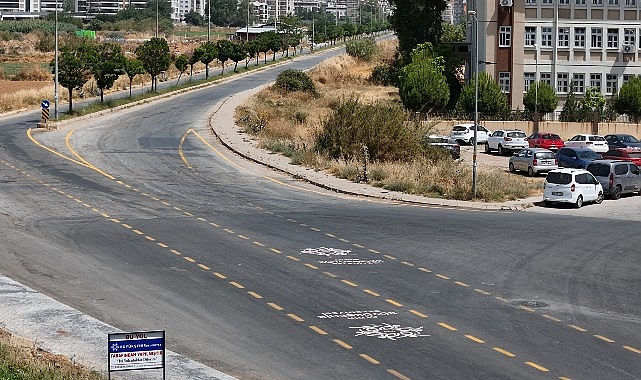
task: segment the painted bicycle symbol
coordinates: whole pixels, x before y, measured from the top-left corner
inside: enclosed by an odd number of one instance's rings
[[[318,247],[320,248],[306,248],[299,253],[320,256],[328,256],[326,257],[335,256],[346,256],[351,254],[351,250],[338,249],[336,248]]]
[[[358,329],[355,336],[364,336],[375,337],[381,339],[397,340],[403,338],[409,338],[426,337],[431,335],[422,334],[423,330],[423,327],[402,327],[396,324],[383,323],[381,324],[370,324],[357,327],[348,327],[351,329]]]

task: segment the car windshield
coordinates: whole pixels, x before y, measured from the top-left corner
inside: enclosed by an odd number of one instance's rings
[[[550,152],[539,152],[534,156],[538,159],[554,159],[555,157],[554,153]]]
[[[462,131],[466,131],[467,129],[466,127],[462,126],[454,126],[452,130],[453,131],[459,132]]]
[[[593,135],[588,137],[589,141],[605,141],[605,138],[601,136],[597,136]]]
[[[605,177],[609,176],[610,172],[610,167],[608,164],[598,163],[592,163],[587,166],[587,170],[591,172],[594,176],[601,177]]]
[[[561,140],[560,136],[555,134],[545,134],[541,137],[544,139],[559,140]]]
[[[628,155],[628,157],[633,158],[641,158],[641,152],[629,152]]]
[[[553,171],[548,173],[546,180],[549,183],[557,184],[561,184],[563,185],[571,183],[572,179],[572,175],[568,173],[559,172],[555,172]]]
[[[508,137],[517,138],[525,138],[526,136],[527,135],[523,132],[508,132],[507,135]]]
[[[630,143],[638,143],[639,141],[638,139],[633,136],[629,135],[625,135],[620,137],[623,142]]]
[[[584,159],[598,159],[601,157],[593,151],[591,150],[584,150],[582,151],[578,151],[576,152],[579,158]]]

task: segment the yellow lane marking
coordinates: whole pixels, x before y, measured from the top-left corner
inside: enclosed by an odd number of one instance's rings
[[[87,208],[91,208],[92,206],[86,203],[83,203],[83,206]]]
[[[422,318],[428,318],[428,316],[418,311],[412,309],[408,310],[413,314],[414,314]]]
[[[402,260],[402,264],[406,265],[407,266],[414,267],[415,265],[409,262],[403,261]]]
[[[519,308],[526,311],[531,312],[535,312],[535,309],[521,305],[520,304]]]
[[[352,349],[353,347],[343,341],[339,339],[333,339],[333,341],[344,348],[348,349]]]
[[[161,203],[166,206],[171,206],[171,205],[170,203],[166,201],[162,201]]]
[[[101,217],[102,216],[106,218],[110,218],[110,215],[109,215],[105,213],[101,213]]]
[[[158,241],[157,245],[163,248],[168,248],[168,247],[165,243],[159,242]]]
[[[146,235],[145,238],[150,241],[155,241],[156,239],[150,236]]]
[[[120,223],[120,220],[113,218],[109,220],[113,222],[116,223]]]
[[[278,305],[274,303],[269,302],[271,303],[267,303],[269,306],[279,311],[281,311],[284,309]]]
[[[566,377],[562,377],[564,376],[560,377],[559,376],[559,380],[572,380],[570,378]]]
[[[509,357],[515,357],[516,355],[510,352],[498,347],[493,347],[493,351],[494,350]]]
[[[334,235],[329,233],[325,233],[326,236],[334,238],[337,236]]]
[[[192,167],[189,162],[185,156],[183,152],[183,145],[186,138],[192,129],[190,128],[184,133],[179,142],[178,150],[179,156],[181,159],[185,164],[188,169],[192,169]]]
[[[396,260],[397,258],[393,256],[385,254],[386,255],[382,255],[385,257],[391,260]]]
[[[365,247],[359,244],[353,243],[355,244],[351,244],[354,246],[359,248],[363,248]]]
[[[293,219],[289,218],[286,219],[286,220],[291,222],[296,223],[297,221]]]
[[[486,342],[483,340],[472,335],[465,335],[465,337],[471,340],[482,344]]]
[[[184,215],[191,217],[194,216],[192,213],[188,212],[184,212]]]
[[[344,280],[341,280],[341,282],[342,282],[353,287],[357,287],[358,286],[357,284],[347,280],[342,279]]]
[[[555,322],[561,322],[561,320],[552,316],[544,314],[542,316],[545,318]]]
[[[291,260],[296,261],[301,261],[301,259],[290,255],[287,255],[286,257]]]
[[[300,317],[292,313],[289,313],[286,315],[293,319],[299,322],[303,322],[305,320]]]
[[[265,244],[255,241],[252,243],[258,246],[263,247],[265,246]]]
[[[221,279],[227,279],[225,278],[227,277],[222,274],[217,272],[213,272],[213,274]]]
[[[391,299],[386,299],[386,303],[387,302],[393,305],[398,307],[402,307],[404,305]]]
[[[323,335],[327,335],[327,332],[326,332],[318,327],[316,326],[311,325],[308,327],[319,334]]]
[[[263,297],[257,293],[252,291],[248,291],[248,295],[249,294],[255,298],[258,299],[262,299]]]
[[[469,287],[469,285],[465,283],[458,281],[457,281],[453,283],[463,287]]]
[[[372,253],[379,254],[382,252],[372,249],[367,250]]]
[[[349,243],[349,240],[342,238],[337,239],[342,242]]]
[[[543,372],[549,372],[549,370],[548,369],[537,364],[533,362],[528,362],[530,361],[524,363]]]
[[[419,270],[427,273],[431,273],[432,271],[426,268],[421,267],[417,269],[419,269]]]
[[[372,364],[380,364],[380,362],[366,354],[362,354],[362,352],[359,356]]]
[[[143,235],[144,233],[142,231],[135,229],[133,229],[133,232],[139,235]]]
[[[155,196],[151,195],[150,198],[155,201],[160,201],[160,198],[159,198]]]
[[[126,228],[128,229],[132,229],[133,227],[125,223],[122,223],[121,225]]]
[[[495,300],[496,299],[500,301],[505,302],[507,303],[508,301],[507,299],[497,296],[495,296]]]
[[[634,352],[638,354],[641,354],[641,350],[635,348],[630,346],[624,345],[626,346],[621,346],[627,350]]]
[[[98,209],[94,208],[92,208],[92,211],[99,213],[100,211]]]
[[[183,210],[179,207],[175,206],[172,208],[177,211],[181,211]]]
[[[275,253],[279,253],[278,254],[282,253],[281,251],[275,248],[269,248],[269,250]]]
[[[210,270],[210,268],[203,264],[197,264],[201,269],[206,270]]]
[[[442,327],[451,331],[456,331],[458,330],[454,327],[442,322],[438,322],[440,323],[436,323]]]
[[[378,297],[381,295],[373,291],[368,289],[364,289],[364,293],[365,292],[376,297]]]
[[[312,264],[306,263],[304,265],[312,269],[318,270],[319,268],[316,266]]]
[[[606,342],[611,343],[615,342],[615,341],[611,339],[601,335],[596,335],[592,335],[598,339],[602,340]]]
[[[218,224],[211,222],[209,224],[214,227],[218,227],[216,228],[220,227]]]
[[[439,273],[435,274],[435,276],[436,276],[443,279],[448,280],[451,278],[449,277],[448,277],[442,274],[437,274]]]
[[[238,236],[237,234],[238,238],[245,240],[249,240],[249,237],[243,236],[245,235],[238,234]]]
[[[567,326],[581,332],[586,332],[587,330],[583,328],[576,325],[570,324]]]
[[[225,228],[222,230],[231,234],[234,234],[235,232],[233,230],[226,228]]]
[[[298,224],[303,227],[308,227],[308,225],[303,223]]]
[[[392,369],[388,369],[387,372],[396,377],[402,380],[410,380],[410,378],[402,374],[397,371]]]
[[[244,289],[245,287],[243,285],[233,281],[228,282],[233,286],[240,289]]]
[[[181,255],[182,254],[178,251],[174,249],[173,249],[169,251],[177,255]]]
[[[196,219],[203,222],[207,222],[207,220],[205,218],[199,217]]]
[[[192,133],[197,137],[206,145],[212,150],[215,152],[222,158],[241,171],[246,171],[246,169],[238,164],[232,161],[224,155],[213,146],[196,132],[196,131],[191,128],[187,131]]]
[[[194,259],[190,257],[184,256],[183,258],[187,261],[193,263],[194,263],[197,261],[195,260]]]
[[[313,228],[309,228],[312,230],[318,232],[322,231],[321,230],[317,228],[311,227]]]
[[[326,275],[333,278],[337,278],[338,276],[330,272],[322,272]]]

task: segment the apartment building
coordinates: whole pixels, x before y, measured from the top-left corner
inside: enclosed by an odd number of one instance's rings
[[[639,37],[641,33],[641,0],[468,0],[468,8],[473,9],[476,2],[477,10],[479,71],[485,71],[493,75],[508,98],[513,109],[523,109],[523,96],[535,81],[545,81],[555,89],[560,101],[560,109],[571,90],[572,83],[574,92],[579,98],[589,87],[594,87],[607,97],[614,95],[629,78],[641,75],[641,67],[638,63],[639,57]]]
[[[442,20],[447,23],[454,24],[458,24],[466,19],[466,9],[467,7],[466,0],[446,0],[446,8],[442,15]]]

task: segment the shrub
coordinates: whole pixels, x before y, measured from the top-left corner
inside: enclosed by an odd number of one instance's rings
[[[346,52],[351,56],[364,61],[371,61],[377,49],[377,45],[373,39],[363,39],[359,40],[351,40],[346,43]]]
[[[370,78],[371,82],[376,85],[387,86],[396,84],[396,70],[392,66],[386,65],[377,65],[372,71]]]
[[[289,69],[280,73],[277,77],[275,86],[287,92],[301,91],[310,93],[318,97],[318,93],[310,77],[305,73],[299,70]]]

